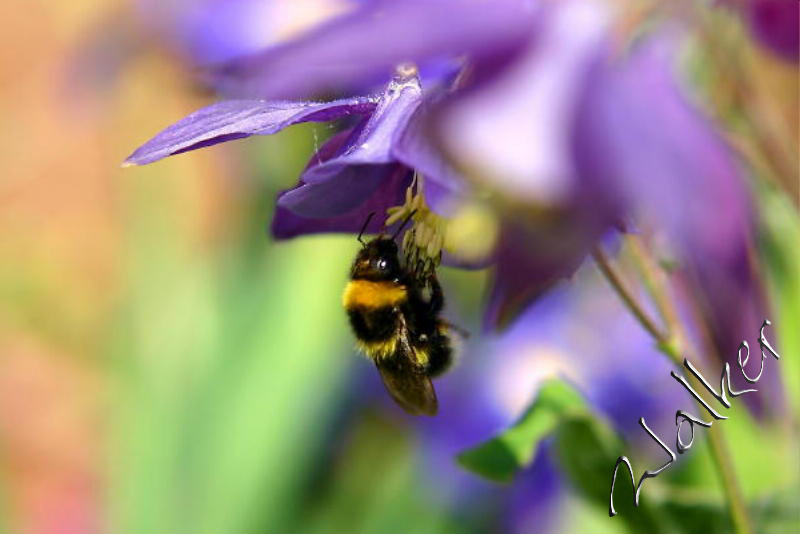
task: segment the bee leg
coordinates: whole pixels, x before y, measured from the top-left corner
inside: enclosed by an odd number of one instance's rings
[[[442,289],[435,275],[430,277],[429,281],[431,292],[430,300],[428,305],[430,313],[437,316],[442,310],[444,305],[444,298]]]

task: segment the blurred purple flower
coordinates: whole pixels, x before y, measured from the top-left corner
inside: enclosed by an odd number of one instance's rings
[[[355,5],[355,0],[171,0],[166,2],[158,0],[135,0],[110,10],[104,17],[86,31],[64,66],[64,89],[71,93],[64,99],[73,106],[77,97],[89,96],[83,100],[89,104],[106,96],[108,90],[121,80],[122,74],[132,61],[156,47],[165,47],[175,54],[190,68],[204,68],[279,44]],[[439,71],[453,70],[453,65],[439,63],[432,66]]]
[[[173,0],[168,2],[149,0],[135,0],[134,7],[142,25],[180,54],[193,65],[207,66],[259,51],[266,47],[273,46],[326,19],[338,14],[352,4],[352,0]]]
[[[753,215],[745,183],[733,155],[711,124],[690,104],[676,81],[671,60],[672,40],[658,36],[634,47],[627,57],[617,57],[608,39],[606,12],[594,2],[565,2],[543,12],[538,37],[506,70],[447,105],[434,124],[443,145],[457,158],[481,169],[480,175],[494,188],[515,197],[526,196],[532,204],[557,205],[568,211],[567,221],[595,216],[572,232],[567,225],[553,230],[559,242],[575,243],[571,255],[565,253],[563,267],[580,261],[589,241],[598,239],[609,225],[632,218],[639,226],[667,234],[691,290],[701,308],[716,354],[733,363],[739,341],[749,338],[765,316],[765,305],[760,281],[750,265],[748,253],[753,233]],[[537,117],[537,121],[519,121],[520,110]]]
[[[767,313],[762,284],[751,262],[750,250],[753,246],[754,218],[747,187],[732,153],[710,123],[688,104],[672,74],[669,50],[657,43],[642,48],[624,64],[614,65],[601,61],[592,68],[591,82],[580,99],[574,136],[575,158],[579,172],[591,173],[608,185],[642,226],[657,230],[666,235],[679,263],[678,277],[687,285],[688,294],[699,308],[714,354],[735,366],[737,345],[744,339],[751,339]]]
[[[385,79],[391,76],[396,66],[409,60],[424,64],[431,60],[467,55],[473,59],[499,57],[516,49],[530,38],[534,11],[527,0],[374,0],[351,12],[318,27],[295,40],[228,63],[212,74],[212,78],[225,94],[233,97],[284,98],[306,97],[326,90],[348,88],[374,80],[376,75]]]
[[[591,265],[585,265],[575,275],[575,282],[550,292],[524,311],[517,321],[495,339],[487,350],[497,356],[487,360],[481,385],[473,384],[487,391],[488,402],[497,412],[505,414],[507,424],[519,417],[532,402],[540,385],[549,378],[562,378],[575,386],[596,409],[624,436],[637,439],[642,432],[637,423],[640,416],[644,416],[659,428],[674,426],[674,412],[681,406],[691,406],[691,396],[669,377],[673,366],[660,354],[652,339],[631,316]]]
[[[244,54],[251,53],[271,44],[277,39],[277,34],[280,30],[276,20],[277,1],[269,0],[201,0],[178,6],[179,12],[172,20],[174,26],[169,33],[190,58],[197,64],[209,64],[232,59]],[[139,0],[143,5],[150,4],[149,10],[160,9],[158,3],[154,6],[151,1]]]

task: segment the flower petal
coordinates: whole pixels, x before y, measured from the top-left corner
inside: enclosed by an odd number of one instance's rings
[[[378,233],[383,229],[384,215],[388,207],[402,204],[406,188],[411,184],[412,172],[401,165],[387,165],[380,168],[384,176],[374,178],[378,186],[364,194],[364,187],[351,187],[347,184],[342,185],[341,180],[334,180],[321,184],[305,184],[301,182],[297,187],[282,194],[278,199],[278,203],[271,227],[271,233],[277,239],[286,239],[300,235],[320,233],[358,233],[371,213],[377,214],[370,221],[365,233]],[[344,191],[345,200],[338,199],[332,203],[331,196]],[[343,205],[342,211],[334,212],[334,206],[337,210]],[[324,213],[330,215],[319,218]]]
[[[232,140],[257,135],[267,135],[275,133],[291,125],[303,122],[321,122],[333,120],[347,115],[368,113],[375,108],[376,99],[372,97],[358,97],[328,102],[284,102],[257,100],[230,100],[218,102],[193,113],[162,131],[131,154],[123,165],[140,165],[150,163],[168,156]]]
[[[639,217],[646,221],[657,217],[660,226],[685,245],[705,243],[706,251],[724,254],[742,237],[751,215],[743,181],[732,154],[707,120],[690,106],[676,84],[664,43],[654,43],[638,50],[625,63],[613,65],[607,60],[599,60],[585,87],[574,135],[576,165],[580,172],[600,175],[611,188],[615,183],[619,193],[632,205],[640,204]]]
[[[321,26],[295,41],[227,64],[211,74],[212,81],[228,94],[243,97],[294,98],[326,90],[357,86],[375,76],[388,76],[397,64],[408,61],[421,62],[439,57],[467,55],[480,56],[515,47],[529,38],[531,21],[534,11],[527,1],[520,0],[378,0]]]
[[[310,184],[303,181],[297,188],[284,192],[278,200],[279,205],[288,209],[300,216],[314,218],[332,218],[351,211],[385,186],[385,182],[390,179],[398,173],[405,175],[409,170],[400,164],[386,164],[384,165],[350,166],[334,177],[324,182]]]
[[[735,359],[736,348],[743,339],[751,339],[763,319],[764,302],[761,284],[752,268],[748,253],[753,237],[753,214],[744,180],[730,151],[708,120],[690,106],[674,80],[669,43],[659,40],[637,50],[624,63],[613,65],[608,61],[599,61],[585,89],[575,135],[576,162],[580,172],[590,173],[607,184],[627,203],[639,222],[665,232],[676,251],[690,286],[689,292],[700,306],[718,354],[726,360]]]
[[[534,300],[562,279],[571,276],[581,264],[592,246],[608,228],[593,221],[580,221],[581,213],[577,211],[545,225],[527,225],[507,220],[502,228],[496,254],[496,267],[491,291],[484,315],[484,326],[488,329],[506,326]]]
[[[501,72],[484,73],[480,65],[474,74],[481,82],[447,101],[431,123],[440,144],[470,175],[513,198],[537,204],[557,205],[568,201],[573,193],[584,188],[573,172],[570,149],[570,135],[575,109],[576,95],[608,25],[608,13],[597,2],[558,2],[544,8],[537,19],[536,36],[509,66]],[[492,71],[494,66],[489,64],[482,66]]]
[[[363,121],[347,141],[339,150],[340,154],[335,157],[307,169],[302,176],[303,181],[308,184],[325,182],[342,173],[352,173],[357,174],[363,166],[384,165],[395,161],[392,152],[392,147],[399,132],[403,131],[409,119],[422,100],[422,91],[417,75],[403,76],[397,75],[388,85],[371,116]]]
[[[440,200],[443,192],[452,193],[465,193],[469,190],[466,182],[435,147],[426,132],[428,115],[430,110],[435,107],[443,95],[436,95],[428,98],[416,109],[405,127],[397,138],[392,148],[392,153],[397,160],[414,169],[424,176],[426,180],[426,198],[433,199],[432,208],[438,212],[439,207],[446,208]],[[429,189],[435,189],[435,193],[428,195]]]

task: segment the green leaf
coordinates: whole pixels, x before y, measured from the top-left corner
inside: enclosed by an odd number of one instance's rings
[[[511,427],[501,434],[474,448],[461,453],[456,459],[465,468],[491,480],[502,482],[510,482],[516,472],[530,463],[541,440],[552,434],[560,423],[568,419],[589,413],[581,396],[570,386],[559,380],[550,380],[542,386],[536,399],[523,416]]]
[[[800,493],[800,485],[796,484],[784,488],[760,500],[753,505],[751,512],[753,523],[758,526],[758,534],[775,534],[791,532],[800,532]]]
[[[563,469],[577,487],[593,501],[607,504],[608,500],[612,471],[618,457],[625,449],[624,444],[610,428],[587,415],[564,420],[555,433],[555,448]],[[629,482],[621,483],[617,486],[629,486]]]
[[[618,457],[625,449],[623,442],[608,425],[589,414],[584,414],[566,419],[556,429],[553,450],[556,451],[560,466],[579,495],[607,514],[612,471]],[[651,534],[672,532],[664,522],[663,514],[659,514],[649,494],[646,499],[642,499],[638,508],[633,507],[634,491],[624,471],[621,471],[614,493],[614,503],[619,515],[613,520],[625,524],[630,532],[647,532]],[[648,492],[654,485],[652,478],[643,490]]]
[[[800,322],[800,252],[796,244],[800,241],[800,217],[788,198],[764,186],[759,192],[760,216],[760,250],[761,258],[766,267],[768,285],[773,311],[778,315],[769,317],[774,326],[765,330],[766,337],[772,341],[781,356],[787,355],[779,361],[770,360],[773,368],[766,371],[779,372],[784,383],[794,412],[800,411],[800,359],[794,356],[800,353],[800,331],[797,327]]]
[[[435,493],[420,484],[418,460],[415,455],[417,447],[412,438],[413,428],[368,411],[357,418],[341,438],[348,446],[336,452],[331,461],[325,461],[326,468],[314,478],[312,497],[304,503],[298,522],[292,525],[292,531],[307,534],[338,534],[344,530],[352,534],[389,534],[398,532],[398,525],[402,525],[402,531],[417,534],[440,534],[466,531],[451,518],[447,517],[447,508],[443,508],[434,497]],[[259,532],[274,531],[266,527]],[[475,532],[472,527],[466,532]]]

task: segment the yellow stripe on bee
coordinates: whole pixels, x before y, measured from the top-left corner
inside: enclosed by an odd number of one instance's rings
[[[407,292],[405,286],[391,282],[376,282],[364,280],[354,280],[349,282],[345,288],[342,299],[343,305],[346,309],[357,308],[376,309],[384,307],[395,306],[405,301],[407,297]]]
[[[359,340],[357,343],[358,349],[371,359],[378,360],[389,358],[396,354],[398,340],[397,336],[383,341],[366,342]],[[424,366],[428,364],[429,358],[427,350],[414,347],[410,347],[418,365]]]
[[[391,357],[396,351],[398,341],[397,336],[383,341],[364,342],[360,340],[356,343],[360,351],[373,360],[380,360]]]

